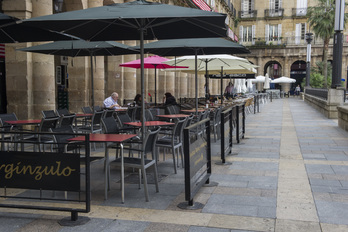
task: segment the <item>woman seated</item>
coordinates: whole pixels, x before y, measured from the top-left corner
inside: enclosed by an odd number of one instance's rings
[[[177,103],[175,97],[170,93],[168,92],[164,94],[164,98],[163,99],[164,105],[177,105]]]

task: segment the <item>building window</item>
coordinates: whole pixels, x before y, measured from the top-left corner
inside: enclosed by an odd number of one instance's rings
[[[243,29],[243,42],[251,42],[252,40],[252,27],[250,26],[244,26]]]
[[[278,39],[279,34],[278,31],[278,25],[269,25],[269,41],[279,40]]]

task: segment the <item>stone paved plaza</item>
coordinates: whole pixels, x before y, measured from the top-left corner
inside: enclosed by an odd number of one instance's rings
[[[226,158],[232,165],[218,165],[220,148],[219,141],[212,146],[213,156],[213,165],[211,181],[219,184],[215,186],[203,186],[194,201],[205,204],[202,210],[184,210],[177,207],[179,203],[184,201],[184,176],[183,169],[179,167],[178,174],[173,174],[172,161],[168,159],[159,163],[160,183],[160,192],[156,194],[153,183],[149,186],[150,202],[145,202],[143,189],[138,189],[137,184],[126,184],[125,204],[121,204],[117,170],[112,171],[113,180],[108,200],[104,200],[102,172],[102,165],[93,168],[91,212],[83,216],[87,216],[91,219],[86,225],[71,227],[64,227],[58,224],[58,220],[70,215],[69,213],[5,209],[0,210],[0,232],[26,231],[74,232],[83,231],[127,231],[148,232],[152,231],[205,232],[269,231],[284,232],[290,231],[301,232],[339,232],[348,231],[348,133],[337,127],[337,120],[327,119],[299,98],[290,97],[276,100],[261,106],[260,113],[247,115],[246,134],[239,144],[233,143],[233,152],[238,154]]]

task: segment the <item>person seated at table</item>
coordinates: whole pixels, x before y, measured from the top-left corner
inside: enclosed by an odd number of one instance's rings
[[[113,92],[110,97],[106,98],[103,103],[104,103],[104,107],[106,108],[113,109],[117,109],[121,106],[117,103],[118,97],[118,93],[114,92]]]
[[[141,94],[137,94],[134,99],[134,102],[135,106],[141,106],[142,99]],[[145,99],[145,105],[147,103]]]
[[[225,97],[228,98],[233,97],[234,87],[232,83],[233,82],[228,82],[230,83],[226,86],[225,91]]]
[[[164,105],[176,105],[177,103],[175,97],[170,93],[168,92],[164,94],[164,98],[163,99]]]

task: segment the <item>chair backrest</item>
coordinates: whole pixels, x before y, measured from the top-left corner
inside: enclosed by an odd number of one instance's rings
[[[132,122],[132,121],[131,117],[127,114],[119,114],[118,113],[117,118],[119,122],[121,127],[125,124],[122,123],[127,122]]]
[[[42,113],[43,117],[46,118],[52,118],[57,117],[57,115],[55,111],[53,110],[43,110]]]
[[[72,126],[74,122],[76,115],[74,114],[70,115],[64,115],[60,117],[59,122],[59,127],[61,127]]]
[[[119,132],[119,127],[116,121],[113,117],[106,117],[101,119],[103,130],[105,134],[118,134]]]
[[[168,105],[170,106],[166,106],[165,110],[165,114],[175,114],[174,110],[172,106],[173,105]]]
[[[133,116],[132,114],[133,121],[140,121],[141,119],[141,107],[137,106],[136,106],[134,111],[133,112]]]
[[[6,129],[10,129],[11,127],[11,125],[5,122],[8,121],[17,121],[18,119],[15,113],[10,113],[12,114],[0,114],[0,123],[2,127],[6,130]]]
[[[134,117],[135,113],[134,111],[136,111],[136,107],[128,107],[126,114],[131,118],[131,121],[134,121]]]
[[[56,152],[62,153],[60,152],[65,152],[65,146],[68,142],[68,139],[75,137],[75,135],[70,135],[74,133],[72,126],[64,126],[66,127],[52,128],[49,131],[55,134],[53,134],[54,143],[58,144],[57,145],[58,151]],[[69,134],[64,134],[64,133],[68,133]]]
[[[92,119],[91,121],[93,125],[99,125],[101,124],[101,120],[104,112],[102,111],[95,111],[93,114]]]
[[[83,113],[88,114],[93,114],[93,111],[91,107],[87,106],[83,107],[82,108]]]
[[[102,111],[104,109],[102,107],[98,106],[94,106],[94,111]]]
[[[69,115],[70,115],[70,113],[68,109],[66,108],[62,109],[57,109],[56,112],[58,116]]]
[[[145,112],[145,117],[146,121],[153,121],[154,119],[154,118],[151,111],[148,109],[146,109]]]
[[[103,118],[110,117],[114,118],[113,115],[115,114],[115,110],[111,109],[108,109],[104,110],[104,113]]]
[[[54,117],[56,118],[42,118],[39,128],[39,132],[49,132],[50,130],[51,129],[56,128],[59,120],[59,117]]]
[[[190,126],[192,121],[194,117],[194,115],[189,115],[191,116],[187,117],[186,123],[185,127],[186,127]]]
[[[180,112],[180,107],[177,105],[172,105],[172,109],[174,110],[174,114],[179,114]]]
[[[181,136],[183,132],[183,130],[186,124],[186,122],[188,118],[185,118],[181,120],[177,120],[176,123],[174,130],[174,136],[178,137],[182,137]]]
[[[157,139],[158,134],[160,130],[160,128],[157,128],[157,129],[150,131],[150,130],[146,133],[145,142],[145,154],[155,151],[155,147]]]
[[[160,119],[156,116],[160,114],[160,109],[158,108],[150,108],[149,110],[151,113],[154,121],[155,120],[156,121]]]

